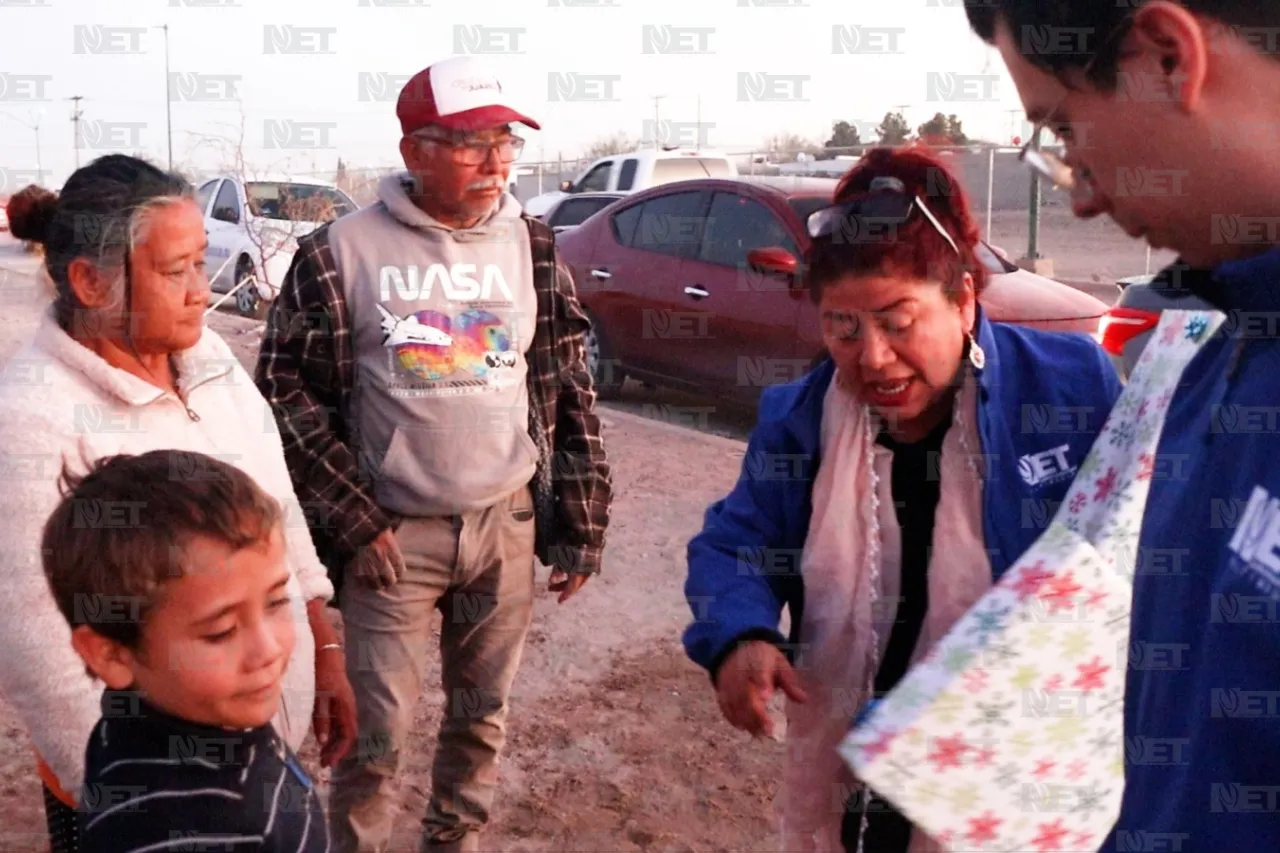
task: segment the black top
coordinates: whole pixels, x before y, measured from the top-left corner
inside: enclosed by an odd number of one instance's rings
[[[919,638],[928,608],[928,569],[936,510],[940,496],[940,458],[943,439],[951,424],[949,417],[917,443],[901,443],[882,431],[876,441],[893,452],[891,486],[897,520],[901,529],[901,574],[899,600],[885,653],[875,677],[875,693],[878,698],[893,689],[905,674]],[[912,828],[910,821],[879,797],[871,796],[866,805],[868,825],[863,841],[865,853],[904,853],[908,850]],[[841,828],[842,847],[849,853],[856,852],[863,807],[860,797],[854,796],[847,801]]]
[[[876,441],[893,452],[891,486],[897,520],[901,529],[901,575],[899,600],[887,647],[875,680],[875,695],[881,696],[893,689],[905,674],[919,638],[929,603],[927,574],[936,510],[940,496],[939,463],[943,439],[951,424],[949,417],[921,440],[913,443],[901,443],[882,430]]]
[[[137,851],[196,850],[207,853],[328,853],[328,828],[312,781],[271,725],[239,732],[192,723],[161,712],[134,692],[106,690],[102,699],[102,717],[93,731],[86,752],[86,780],[78,808],[83,829],[81,848],[85,853],[133,853]]]

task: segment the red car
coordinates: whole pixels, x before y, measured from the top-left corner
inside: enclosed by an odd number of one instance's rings
[[[558,249],[574,275],[579,295],[594,325],[588,341],[588,359],[600,395],[615,395],[626,377],[752,405],[766,386],[794,380],[807,371],[823,353],[818,312],[797,272],[810,242],[804,224],[809,214],[829,204],[837,182],[831,179],[783,178],[692,179],[628,195],[558,236]],[[1096,298],[1061,283],[1018,269],[1002,252],[983,243],[979,256],[994,274],[980,300],[991,319],[1053,330],[1094,334],[1107,306]]]

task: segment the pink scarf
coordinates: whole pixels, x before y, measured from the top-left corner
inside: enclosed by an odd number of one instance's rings
[[[844,802],[858,787],[836,750],[863,704],[887,645],[900,590],[901,535],[891,492],[892,451],[875,443],[875,415],[841,386],[838,370],[825,397],[821,430],[821,461],[813,491],[813,510],[802,557],[805,599],[797,669],[810,700],[803,705],[788,701],[785,769],[778,804],[784,853],[841,853],[840,830]],[[929,606],[912,662],[924,655],[991,586],[991,570],[983,535],[981,450],[977,427],[977,383],[966,363],[966,375],[956,400],[952,424],[944,436],[940,463],[940,488],[928,574]],[[911,853],[942,849],[918,830],[912,835]]]

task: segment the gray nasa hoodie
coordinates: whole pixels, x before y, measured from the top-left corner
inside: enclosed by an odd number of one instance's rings
[[[378,187],[378,203],[333,222],[328,235],[349,311],[357,369],[352,412],[362,464],[376,472],[373,497],[380,506],[396,514],[415,516],[451,514],[490,506],[531,480],[537,465],[537,448],[530,437],[526,358],[537,322],[529,232],[516,199],[505,193],[495,212],[475,227],[463,230],[448,228],[419,209],[409,197],[410,177],[404,172],[383,178]]]

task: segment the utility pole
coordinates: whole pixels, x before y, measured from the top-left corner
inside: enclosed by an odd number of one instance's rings
[[[71,118],[73,125],[75,160],[75,166],[77,170],[80,168],[80,147],[81,135],[79,129],[79,122],[83,114],[79,106],[79,102],[83,100],[83,96],[72,96],[67,99],[74,103],[73,110],[73,114]]]
[[[1039,218],[1041,197],[1039,172],[1032,170],[1030,185],[1030,203],[1027,259],[1034,262],[1040,258],[1038,247]],[[1030,143],[1031,150],[1039,151],[1041,144],[1041,134],[1038,127],[1033,131]]]
[[[1041,181],[1038,172],[1032,170],[1030,180],[1028,243],[1027,255],[1017,263],[1019,267],[1049,278],[1054,278],[1054,265],[1052,260],[1044,258],[1038,251],[1041,197]],[[1030,150],[1038,152],[1041,148],[1041,127],[1034,126],[1028,144]]]
[[[21,119],[14,115],[6,113],[4,115],[33,130],[35,134],[36,144],[37,176],[37,182],[43,183],[43,175],[41,151],[39,130],[43,115],[43,109],[28,113],[30,123]]]
[[[1010,130],[1009,139],[1011,143],[1014,136],[1021,136],[1018,132],[1018,117],[1023,115],[1023,110],[1019,109],[1006,110],[1010,115]]]
[[[165,55],[165,97],[168,152],[168,170],[172,173],[173,167],[171,107],[171,83],[169,57],[169,27],[167,23],[153,28],[161,29],[164,33]]]
[[[652,96],[654,103],[654,134],[653,143],[655,151],[660,147],[658,139],[659,135],[660,119],[660,101],[666,97],[665,95]]]
[[[33,119],[34,123],[33,126],[36,142],[37,175],[40,181],[43,182],[43,174],[39,131],[40,123],[43,117],[42,114],[36,114]]]

